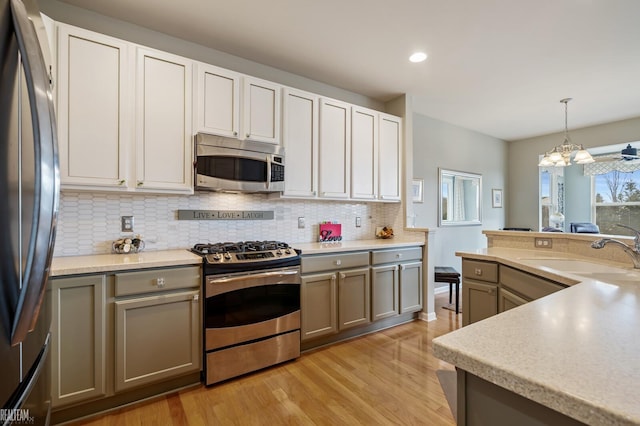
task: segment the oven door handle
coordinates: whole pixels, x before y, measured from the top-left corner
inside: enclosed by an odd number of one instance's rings
[[[278,276],[283,276],[298,275],[300,271],[294,270],[285,271],[273,271],[254,274],[240,276],[236,276],[216,278],[208,278],[208,283],[215,284],[231,283],[238,281],[245,281],[249,279],[253,279],[268,278]]]

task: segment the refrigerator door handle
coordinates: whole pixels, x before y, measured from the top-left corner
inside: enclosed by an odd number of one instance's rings
[[[32,122],[35,164],[35,200],[32,215],[32,230],[25,260],[22,285],[11,330],[11,344],[15,345],[24,340],[29,331],[34,329],[46,287],[53,250],[59,201],[59,190],[60,184],[57,149],[57,135],[53,105],[48,74],[35,30],[23,3],[19,0],[11,0],[12,18],[25,75]]]

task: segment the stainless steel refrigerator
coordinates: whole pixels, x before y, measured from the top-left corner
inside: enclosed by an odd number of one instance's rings
[[[0,0],[0,404],[0,424],[47,424],[49,420],[51,392],[48,354],[49,350],[51,317],[46,288],[53,248],[59,199],[59,178],[55,119],[51,95],[50,64],[46,38],[37,36],[43,30],[37,6],[28,0]]]

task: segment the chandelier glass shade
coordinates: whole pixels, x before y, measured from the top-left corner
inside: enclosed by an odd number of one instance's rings
[[[572,155],[574,161],[578,164],[585,164],[594,162],[594,160],[587,150],[586,151],[582,145],[573,144],[570,139],[568,132],[567,117],[567,105],[571,98],[561,99],[560,102],[565,104],[565,126],[564,139],[563,143],[546,152],[539,164],[540,167],[552,167],[550,166],[561,167],[571,165]]]

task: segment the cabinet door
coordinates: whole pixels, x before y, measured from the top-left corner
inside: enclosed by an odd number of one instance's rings
[[[351,131],[350,105],[345,103],[331,100],[321,99],[320,106],[319,162],[319,196],[326,198],[348,198],[350,194],[350,166],[351,162],[350,147],[351,143],[350,139]]]
[[[399,294],[398,269],[398,265],[389,265],[385,266],[371,267],[371,286],[372,308],[372,319],[373,321],[397,315],[399,311]]]
[[[288,89],[284,91],[283,144],[286,153],[285,184],[284,196],[293,196],[314,197],[317,193],[318,165],[318,116],[319,98],[314,95],[299,91]]]
[[[400,265],[400,313],[415,312],[422,309],[422,262],[412,262],[410,263],[404,263]]]
[[[192,171],[191,99],[192,89],[192,62],[184,58],[140,47],[137,51],[137,58],[136,167],[136,189],[165,190],[171,192],[193,192]]]
[[[120,391],[200,370],[201,351],[200,347],[201,331],[199,300],[199,290],[115,301],[115,390]]]
[[[488,284],[466,279],[464,279],[462,286],[463,325],[464,326],[476,322],[494,315],[498,313],[498,289],[497,285]]]
[[[270,82],[248,77],[244,77],[243,125],[244,131],[244,138],[252,140],[276,144],[280,144],[280,127],[281,93],[282,87]]]
[[[369,268],[358,269],[339,271],[339,293],[338,297],[339,311],[339,329],[342,330],[370,323],[370,281]]]
[[[401,173],[402,133],[401,118],[384,114],[380,114],[379,147],[379,173],[378,177],[379,187],[378,193],[381,200],[388,201],[396,201],[401,199]]]
[[[498,302],[499,306],[499,312],[503,312],[516,307],[524,304],[528,302],[527,300],[514,294],[507,290],[502,287],[499,292]]]
[[[378,171],[378,113],[371,110],[354,106],[351,110],[352,111],[351,118],[351,156],[352,160],[351,165],[351,198],[358,199],[377,199]]]
[[[106,275],[98,275],[75,278],[52,279],[52,403],[54,407],[104,396],[106,392],[105,379],[106,326],[105,315],[105,303]]]
[[[123,41],[66,25],[58,25],[58,68],[57,97],[58,101],[57,116],[60,154],[60,174],[62,187],[96,186],[123,190],[127,188],[127,150],[131,145],[130,127],[132,123],[127,107],[131,98],[128,82],[128,45]]]
[[[203,63],[197,64],[194,95],[197,100],[197,122],[196,127],[198,131],[236,138],[239,133],[240,103],[240,75],[236,73]]]
[[[302,276],[301,285],[301,340],[307,340],[321,336],[338,332],[337,321],[336,299],[337,295],[337,278],[335,273],[323,273],[311,275]]]

